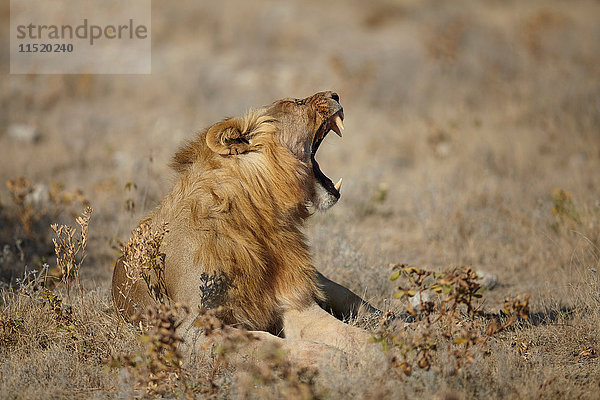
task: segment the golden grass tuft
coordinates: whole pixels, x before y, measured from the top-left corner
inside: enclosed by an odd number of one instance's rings
[[[167,223],[163,223],[158,230],[153,230],[147,223],[143,223],[132,231],[131,237],[121,248],[122,259],[126,274],[129,279],[128,285],[134,286],[138,281],[143,280],[153,297],[160,302],[165,301],[166,288],[164,278],[165,255],[160,248],[163,243],[164,236],[169,232]],[[126,287],[124,292],[128,291]]]
[[[80,296],[84,296],[80,278],[80,269],[85,259],[88,240],[88,230],[91,216],[93,209],[89,207],[83,211],[82,215],[76,218],[76,221],[79,226],[79,234],[76,238],[77,229],[66,225],[51,224],[51,227],[57,236],[53,240],[57,261],[57,266],[60,271],[60,279],[66,285],[67,296],[69,296],[71,284],[75,278],[79,289]]]

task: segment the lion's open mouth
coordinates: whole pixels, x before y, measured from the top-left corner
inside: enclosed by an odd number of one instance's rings
[[[330,131],[334,131],[338,136],[342,137],[342,132],[344,128],[343,123],[344,116],[343,109],[340,109],[321,124],[313,139],[311,155],[312,168],[315,176],[319,182],[327,191],[329,193],[337,199],[341,196],[339,191],[343,180],[341,179],[335,184],[322,172],[315,158],[315,155],[321,143]]]

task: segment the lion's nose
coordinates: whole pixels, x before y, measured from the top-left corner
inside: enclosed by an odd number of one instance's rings
[[[338,94],[334,92],[334,93],[331,94],[331,98],[337,102],[338,102],[338,104],[340,99]]]

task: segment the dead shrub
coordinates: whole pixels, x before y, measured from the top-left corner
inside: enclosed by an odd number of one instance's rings
[[[146,395],[153,396],[163,396],[169,394],[183,394],[188,398],[193,397],[188,382],[189,378],[187,372],[182,368],[183,357],[177,346],[184,341],[176,331],[182,322],[182,317],[190,313],[186,306],[178,304],[170,305],[160,304],[150,308],[142,315],[137,318],[142,328],[140,339],[141,350],[132,354],[120,355],[116,357],[112,357],[108,363],[111,368],[125,368],[134,381],[134,386]]]
[[[89,203],[81,190],[77,189],[71,192],[65,190],[62,184],[55,182],[51,182],[47,188],[44,184],[36,185],[27,178],[22,176],[6,181],[6,186],[10,193],[14,205],[15,205],[18,219],[27,236],[30,238],[34,237],[37,223],[46,219],[55,220],[71,205],[76,202],[89,208]]]
[[[199,313],[194,325],[203,330],[203,334],[209,339],[204,346],[205,351],[211,350],[214,357],[212,372],[209,379],[202,381],[204,387],[213,389],[210,394],[217,394],[220,387],[216,383],[216,373],[221,369],[228,368],[232,370],[236,379],[236,389],[240,398],[246,398],[255,396],[264,397],[273,397],[291,399],[317,399],[324,396],[316,387],[317,369],[310,367],[299,366],[290,359],[287,353],[278,342],[262,342],[250,332],[244,329],[236,328],[222,323],[218,316],[221,311],[219,308],[211,309],[202,308]],[[253,350],[252,359],[241,362],[239,354],[245,352],[239,351],[250,346]]]
[[[159,230],[152,229],[148,224],[144,223],[132,231],[131,237],[126,243],[121,245],[122,259],[126,274],[129,279],[129,285],[133,287],[140,279],[144,281],[149,291],[158,302],[164,302],[168,300],[168,296],[164,276],[164,271],[165,255],[160,248],[163,243],[164,236],[169,232],[167,223],[162,224]]]
[[[407,313],[417,320],[414,324],[406,326],[404,332],[394,332],[388,324],[383,323],[373,340],[382,344],[384,349],[391,347],[397,349],[399,356],[394,356],[391,361],[392,366],[406,376],[410,376],[415,367],[428,370],[433,366],[434,354],[443,346],[450,358],[448,362],[450,375],[458,372],[473,362],[475,353],[489,356],[489,350],[486,346],[490,338],[515,325],[519,320],[527,319],[529,312],[529,296],[505,299],[503,310],[500,315],[491,315],[484,312],[482,303],[478,301],[482,296],[482,287],[477,281],[481,278],[469,267],[447,269],[441,272],[436,272],[396,263],[391,279],[395,280],[402,279],[394,298],[410,298],[418,294],[420,300],[416,308],[407,301]],[[438,293],[437,299],[420,295],[426,292]]]
[[[53,239],[57,261],[57,267],[60,272],[60,280],[65,284],[68,298],[70,295],[70,289],[72,281],[76,279],[79,290],[80,296],[83,296],[83,291],[80,279],[80,269],[82,264],[85,259],[88,240],[88,231],[90,218],[93,211],[89,206],[80,216],[75,219],[79,227],[79,237],[76,236],[77,229],[67,225],[61,225],[55,224],[51,225],[57,237]]]

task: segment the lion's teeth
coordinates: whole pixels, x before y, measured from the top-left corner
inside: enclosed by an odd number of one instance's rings
[[[334,185],[335,189],[339,192],[342,184],[342,178],[340,178],[338,182]]]
[[[341,115],[336,115],[335,120],[337,126],[343,131],[344,129],[344,127],[342,119],[340,116]]]
[[[344,126],[341,118],[338,114],[334,117],[334,121],[336,126],[331,128],[334,130],[338,136],[342,137],[342,131],[344,130]],[[338,127],[337,128],[337,129],[334,128]]]

